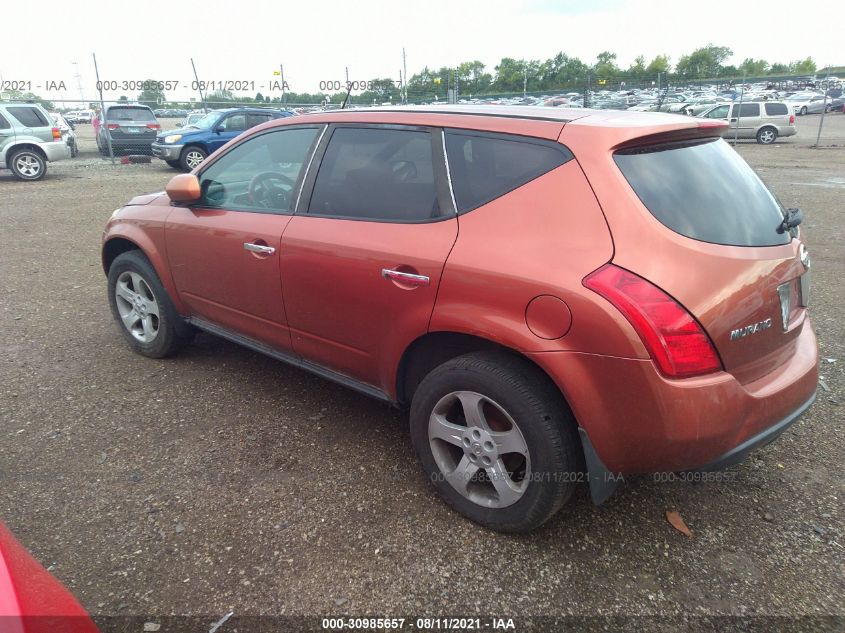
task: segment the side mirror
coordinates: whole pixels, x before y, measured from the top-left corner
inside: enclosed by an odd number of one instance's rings
[[[225,127],[223,126],[216,126],[214,130],[215,133],[218,134],[225,132]]]
[[[199,200],[201,196],[201,191],[198,179],[194,174],[180,174],[173,177],[168,183],[166,187],[166,194],[170,197],[171,201],[180,203],[193,202]]]

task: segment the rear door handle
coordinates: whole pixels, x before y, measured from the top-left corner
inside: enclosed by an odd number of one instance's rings
[[[255,253],[267,255],[273,255],[276,250],[274,247],[268,246],[252,243],[244,243],[243,246],[245,250]]]
[[[417,286],[426,286],[430,284],[430,279],[428,276],[405,272],[392,269],[382,269],[382,276],[387,279],[408,285]]]

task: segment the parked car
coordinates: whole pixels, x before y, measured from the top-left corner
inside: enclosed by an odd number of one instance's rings
[[[830,111],[830,103],[828,98],[826,102],[825,96],[821,94],[798,93],[785,98],[785,101],[791,105],[795,113],[801,115],[816,113],[820,113],[824,111]]]
[[[60,130],[47,113],[40,105],[31,103],[5,103],[0,103],[0,167],[10,169],[15,177],[22,180],[39,180],[47,173],[47,163],[70,158],[71,151]]]
[[[621,473],[717,469],[737,462],[782,432],[812,405],[818,380],[817,345],[807,312],[809,256],[799,234],[800,211],[785,210],[741,157],[721,137],[728,124],[675,115],[543,108],[450,105],[331,111],[276,121],[240,136],[189,174],[176,175],[163,193],[139,196],[112,214],[104,233],[102,254],[111,311],[130,348],[155,359],[176,353],[200,328],[390,403],[410,407],[411,440],[432,484],[452,507],[482,525],[507,532],[533,529],[548,519],[569,499],[578,481],[589,482],[595,503],[611,495]]]
[[[151,147],[160,129],[160,125],[151,109],[147,106],[136,104],[107,105],[105,116],[99,113],[96,141],[98,148],[102,155],[109,155],[109,142],[113,152],[123,152],[127,151],[137,154],[151,155]]]
[[[80,110],[78,111],[73,111],[66,113],[66,117],[68,121],[75,124],[80,123],[91,123],[94,115],[93,111],[89,110]]]
[[[152,154],[161,159],[174,168],[190,171],[202,163],[208,155],[246,130],[265,122],[275,119],[292,116],[293,112],[264,108],[250,108],[240,107],[214,111],[189,126],[159,134],[152,146]]]
[[[56,112],[54,113],[49,113],[54,123],[60,130],[62,137],[70,148],[71,152],[71,157],[76,157],[78,154],[78,147],[76,137],[74,124],[67,121],[61,113]]]
[[[784,102],[767,101],[763,102],[725,103],[713,106],[700,113],[697,117],[730,121],[730,129],[726,134],[731,137],[736,136],[743,139],[756,139],[759,144],[772,144],[779,137],[788,137],[796,134],[795,117],[789,105]]]
[[[98,633],[98,630],[85,610],[61,583],[39,564],[14,537],[5,525],[0,522],[0,624],[0,630],[5,632],[26,633]]]

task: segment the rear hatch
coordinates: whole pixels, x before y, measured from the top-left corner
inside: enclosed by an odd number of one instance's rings
[[[611,227],[617,249],[614,263],[647,279],[684,306],[709,335],[726,370],[746,384],[767,374],[791,358],[804,323],[809,291],[809,259],[798,238],[798,230],[783,227],[786,210],[739,155],[719,137],[696,140],[653,144],[615,150],[613,160],[629,186],[627,198],[635,203],[637,197],[648,212],[633,214],[631,226]]]
[[[120,142],[130,142],[140,144],[147,142],[151,143],[155,140],[160,127],[152,111],[145,107],[133,106],[113,106],[108,109],[107,122],[107,127],[113,141]]]

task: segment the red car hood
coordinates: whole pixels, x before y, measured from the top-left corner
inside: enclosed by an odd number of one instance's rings
[[[99,633],[97,628],[79,602],[17,542],[9,530],[0,522],[0,629],[4,633]]]

